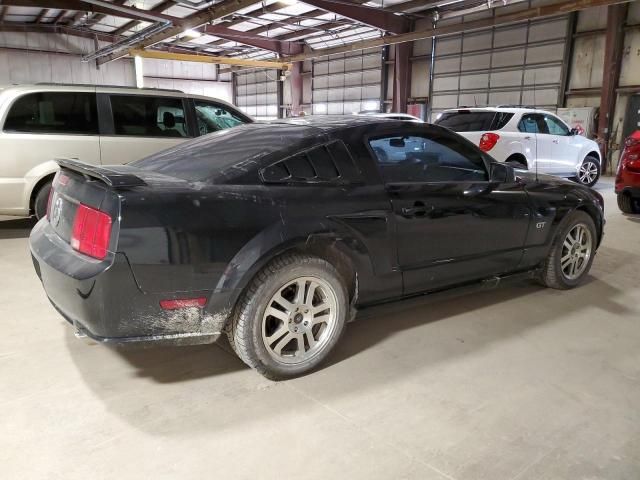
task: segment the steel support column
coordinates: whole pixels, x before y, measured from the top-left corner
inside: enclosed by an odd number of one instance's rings
[[[410,77],[409,73],[410,65],[410,58],[412,47],[412,43],[403,43],[395,45],[393,96],[393,105],[392,112],[397,113],[407,113],[407,102],[410,89]]]
[[[606,171],[608,161],[609,145],[611,138],[611,128],[616,100],[616,88],[619,80],[623,46],[624,42],[624,28],[629,4],[620,4],[610,5],[607,10],[607,21],[602,89],[597,135],[600,145],[602,156],[602,172]]]
[[[303,62],[294,62],[291,71],[290,79],[291,91],[291,116],[298,116],[302,110],[303,98],[303,75],[302,77]]]

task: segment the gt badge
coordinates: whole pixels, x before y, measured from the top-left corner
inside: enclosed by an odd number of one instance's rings
[[[546,224],[546,222],[539,222],[536,224],[536,228],[539,229],[543,229]]]

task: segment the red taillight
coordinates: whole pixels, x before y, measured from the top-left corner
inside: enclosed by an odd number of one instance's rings
[[[625,140],[625,147],[622,156],[621,163],[626,169],[640,174],[640,130],[637,130]]]
[[[52,199],[53,198],[54,190],[53,186],[52,186],[49,193],[48,198],[46,212],[46,216],[47,220],[50,220],[50,215]]]
[[[631,159],[633,160],[628,160],[624,162],[624,165],[627,169],[636,173],[640,173],[640,159]],[[637,154],[635,157],[637,158]]]
[[[498,141],[500,137],[497,133],[484,133],[480,140],[479,147],[482,151],[487,152],[491,150],[495,146]]]
[[[70,245],[76,250],[87,255],[101,260],[106,257],[111,233],[112,220],[109,215],[101,211],[87,206],[83,204],[79,204],[74,220]]]
[[[206,303],[206,298],[202,297],[197,298],[183,299],[169,299],[160,301],[160,305],[163,310],[174,310],[184,308],[198,307],[199,308],[204,307]]]

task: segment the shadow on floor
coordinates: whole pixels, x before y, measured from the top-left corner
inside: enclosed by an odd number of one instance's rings
[[[343,387],[332,392],[336,395],[365,394],[367,389],[376,387],[387,378],[379,375],[358,375],[348,364],[363,366],[357,356],[364,355],[368,371],[385,370],[389,361],[400,362],[403,368],[395,367],[393,381],[413,374],[415,370],[433,369],[477,352],[492,348],[535,329],[572,318],[596,308],[617,315],[627,314],[631,310],[617,300],[623,292],[609,283],[590,276],[582,287],[567,291],[547,289],[528,281],[451,298],[436,299],[425,296],[409,301],[388,304],[375,310],[363,311],[356,320],[347,326],[346,332],[328,361],[318,372],[309,374],[308,380],[317,375],[320,386],[336,375],[353,375],[353,382],[339,382]],[[194,425],[182,425],[180,418],[166,419],[159,425],[131,416],[132,405],[122,402],[114,390],[122,389],[123,394],[132,389],[131,376],[152,380],[140,385],[146,396],[164,396],[168,385],[173,384],[184,390],[181,409],[187,411],[202,411],[201,398],[190,398],[191,393],[204,391],[214,395],[224,391],[236,392],[240,396],[229,401],[242,402],[251,412],[243,416],[243,421],[255,421],[267,414],[256,402],[269,392],[254,396],[258,390],[278,386],[253,373],[230,351],[225,339],[218,345],[115,350],[130,368],[117,369],[106,383],[102,375],[105,360],[117,363],[117,359],[99,352],[100,362],[86,360],[92,353],[69,332],[66,336],[68,349],[85,383],[105,404],[108,410],[125,419],[135,427],[152,433],[193,431]],[[220,416],[210,412],[201,416],[196,427],[205,430],[230,428]],[[624,265],[621,257],[629,252],[606,248],[607,264]],[[400,334],[411,345],[406,351],[394,337]],[[189,384],[193,380],[206,380],[197,388]],[[402,358],[408,355],[421,360],[403,362]],[[275,389],[273,395],[283,395],[282,390]],[[123,386],[118,385],[119,377],[125,381]],[[142,401],[133,396],[132,402]]]
[[[38,221],[33,217],[20,218],[16,217],[8,220],[0,220],[0,239],[28,238],[31,230]]]

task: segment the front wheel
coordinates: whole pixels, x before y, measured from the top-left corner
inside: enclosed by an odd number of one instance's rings
[[[600,176],[601,172],[600,161],[599,163],[598,159],[592,156],[587,156],[584,160],[579,169],[578,174],[576,178],[578,182],[582,184],[590,187],[596,184]]]
[[[540,280],[547,287],[558,289],[569,289],[578,286],[584,279],[590,270],[595,254],[597,242],[597,235],[594,221],[586,212],[576,211],[571,213],[560,229],[553,242],[547,259],[541,271]]]
[[[270,379],[277,380],[298,376],[315,368],[328,356],[343,332],[349,306],[346,290],[339,274],[331,264],[321,258],[299,254],[291,254],[277,258],[265,267],[255,278],[240,302],[227,334],[234,351],[248,365]]]

